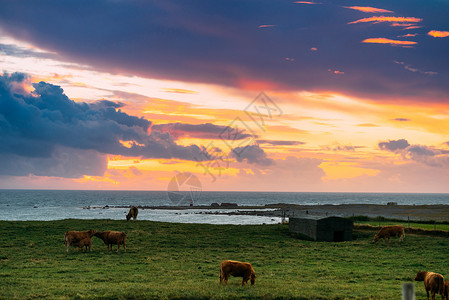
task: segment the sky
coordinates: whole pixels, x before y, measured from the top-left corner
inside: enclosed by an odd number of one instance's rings
[[[184,173],[196,175],[203,190],[233,191],[449,193],[449,2],[445,0],[353,1],[283,1],[279,0],[203,1],[132,1],[111,0],[89,1],[0,1],[0,184],[0,188],[39,189],[166,190],[169,183]]]

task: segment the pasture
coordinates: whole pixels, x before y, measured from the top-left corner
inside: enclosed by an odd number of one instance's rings
[[[305,241],[291,236],[286,225],[257,225],[251,226],[161,223],[148,221],[131,222],[108,220],[61,220],[63,221],[0,222],[0,299],[26,299],[37,298],[60,299],[263,299],[401,299],[401,283],[412,281],[419,269],[437,272],[449,279],[449,239],[445,238],[407,235],[401,244],[395,239],[390,243],[371,243],[375,231],[354,231],[356,241],[336,243]],[[93,251],[83,253],[72,247],[67,255],[62,241],[66,230],[90,230],[118,230],[127,232],[127,252],[115,252],[116,246],[111,253],[99,238],[92,237]],[[219,285],[219,263],[226,259],[251,262],[258,277],[254,286],[240,286],[241,278],[230,277],[228,286]],[[417,299],[427,299],[422,282],[414,282]]]

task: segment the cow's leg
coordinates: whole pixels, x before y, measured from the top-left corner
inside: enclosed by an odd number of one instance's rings
[[[228,279],[230,275],[228,274],[226,274],[225,277],[225,282],[226,286],[228,283]]]

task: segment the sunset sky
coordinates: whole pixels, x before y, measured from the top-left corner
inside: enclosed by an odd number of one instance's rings
[[[200,179],[203,190],[327,192],[449,192],[449,1],[288,1],[274,0],[249,1],[127,1],[113,0],[91,1],[0,1],[0,188],[143,190],[166,190],[171,177],[189,171]]]

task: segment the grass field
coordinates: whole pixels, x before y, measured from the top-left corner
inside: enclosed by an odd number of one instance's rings
[[[350,242],[332,243],[305,241],[290,236],[287,225],[260,225],[252,226],[160,223],[147,221],[132,222],[108,220],[65,220],[42,222],[0,222],[0,299],[46,298],[61,299],[190,299],[390,299],[401,299],[401,284],[412,280],[418,270],[431,270],[449,278],[449,239],[408,235],[403,243],[370,243],[375,232],[365,231],[354,231],[356,240]],[[108,252],[101,240],[93,237],[93,251],[85,254],[72,247],[66,254],[63,242],[64,232],[68,230],[87,230],[92,228],[98,230],[124,230],[128,236],[128,252]],[[231,277],[228,286],[218,284],[219,264],[224,258],[251,262],[258,276],[255,286],[240,286],[241,279]],[[426,299],[422,282],[414,282],[418,299]]]

